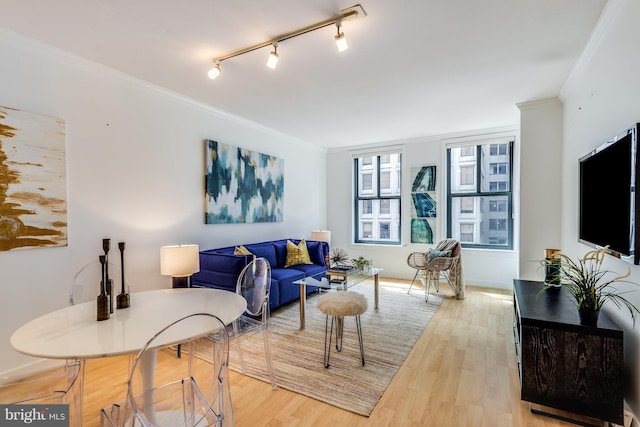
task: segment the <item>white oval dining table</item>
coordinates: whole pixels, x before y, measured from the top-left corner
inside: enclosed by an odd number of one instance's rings
[[[53,359],[87,359],[137,353],[155,333],[172,322],[188,315],[202,312],[214,314],[227,324],[238,318],[246,310],[246,300],[239,295],[228,291],[200,288],[176,288],[130,293],[130,307],[125,309],[115,309],[108,320],[96,321],[97,304],[95,300],[70,306],[48,313],[26,323],[13,333],[10,341],[13,348],[20,353],[37,357]],[[197,331],[184,330],[183,340],[198,335]]]
[[[89,359],[136,353],[143,348],[147,341],[163,328],[173,322],[191,314],[200,313],[210,313],[220,318],[224,324],[229,324],[242,315],[246,308],[247,302],[242,296],[232,292],[205,288],[176,288],[130,293],[130,307],[123,309],[115,309],[108,320],[97,321],[97,304],[95,300],[65,307],[33,319],[17,329],[12,335],[10,341],[13,348],[21,353],[36,357],[52,359],[77,359],[82,361],[82,372],[84,372],[84,360]],[[172,339],[177,342],[201,336],[209,332],[189,322],[190,327],[181,329]],[[149,388],[153,387],[153,360],[143,360],[143,375]],[[82,418],[82,386],[79,413]]]

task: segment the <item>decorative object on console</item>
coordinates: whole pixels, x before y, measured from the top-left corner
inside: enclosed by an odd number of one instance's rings
[[[121,293],[117,297],[117,308],[119,309],[128,308],[130,305],[130,295],[126,292],[125,283],[124,255],[125,246],[125,242],[119,242],[118,245],[120,251],[121,259]]]
[[[367,268],[370,268],[372,264],[372,260],[367,260],[363,257],[361,256],[359,257],[351,260],[352,263],[358,271],[359,270],[363,271]]]
[[[615,283],[626,283],[638,285],[624,279],[630,276],[630,267],[626,274],[608,279],[604,277],[614,273],[607,270],[602,269],[602,263],[608,247],[587,252],[583,257],[575,261],[566,255],[559,252],[557,253],[558,261],[554,257],[550,261],[546,259],[540,262],[545,266],[548,264],[559,265],[560,273],[560,284],[570,292],[578,309],[581,324],[597,326],[599,310],[609,300],[619,308],[623,305],[628,309],[635,326],[635,314],[640,312],[631,302],[622,295],[629,291],[620,291],[615,287]],[[545,283],[543,292],[556,287]]]
[[[545,260],[544,265],[545,275],[545,279],[544,281],[545,285],[552,286],[557,288],[561,287],[560,278],[560,256],[561,251],[558,249],[545,249]]]
[[[335,248],[331,250],[329,257],[330,265],[332,267],[338,267],[347,266],[349,259],[349,255],[347,251],[339,248]]]
[[[105,281],[105,287],[109,302],[109,312],[113,313],[114,308],[113,304],[114,298],[113,299],[114,291],[113,280],[109,278],[108,265],[108,253],[110,249],[110,239],[106,238],[102,240],[102,246],[104,251],[105,261],[104,265],[105,265],[106,276]]]
[[[97,298],[97,321],[101,321],[106,320],[110,318],[109,303],[109,299],[106,290],[107,276],[107,272],[106,255],[100,255],[99,258],[101,264],[102,272],[102,279],[100,282],[100,293]]]
[[[433,244],[434,240],[437,211],[436,204],[436,166],[425,166],[411,169],[412,184],[411,191],[412,204],[411,215],[411,242]]]
[[[205,204],[205,224],[237,223],[280,222],[284,221],[284,160],[271,155],[264,154],[211,140],[205,140],[206,147]]]
[[[199,246],[196,244],[190,244],[188,245],[173,245],[161,247],[161,275],[172,275],[172,280],[173,288],[186,288],[191,287],[191,275],[200,271],[199,256]]]

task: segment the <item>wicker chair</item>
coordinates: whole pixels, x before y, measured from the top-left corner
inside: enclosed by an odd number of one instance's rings
[[[432,282],[435,287],[437,292],[439,292],[439,278],[444,276],[459,300],[461,297],[461,292],[460,287],[455,285],[452,274],[458,267],[460,260],[460,243],[452,239],[447,239],[442,241],[436,246],[435,250],[440,251],[451,251],[450,256],[429,256],[430,252],[414,252],[410,254],[407,260],[407,264],[416,270],[416,272],[410,286],[408,293],[410,293],[414,282],[420,272],[425,290],[425,302],[428,302],[429,293]]]

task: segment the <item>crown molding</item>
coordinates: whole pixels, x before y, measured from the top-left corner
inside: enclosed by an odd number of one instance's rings
[[[594,54],[597,50],[616,19],[628,1],[629,0],[608,0],[593,30],[585,47],[580,56],[572,68],[560,91],[559,99],[564,99],[568,92],[576,82],[579,76],[583,74],[591,60]]]

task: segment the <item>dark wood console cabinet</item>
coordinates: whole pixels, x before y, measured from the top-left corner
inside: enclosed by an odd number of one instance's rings
[[[565,289],[551,290],[540,293],[544,283],[534,281],[514,280],[514,335],[516,346],[516,356],[519,370],[522,400],[623,425],[623,332],[604,312],[600,313],[598,328],[580,325],[576,306]]]

